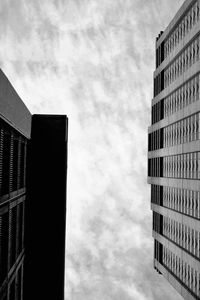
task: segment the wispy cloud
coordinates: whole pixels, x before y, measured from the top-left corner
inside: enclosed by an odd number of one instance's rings
[[[112,300],[131,299],[144,300],[169,299],[174,300],[180,298],[167,282],[154,271],[152,265],[153,249],[151,233],[150,193],[146,181],[147,128],[150,123],[150,108],[152,93],[152,73],[154,69],[154,43],[159,30],[164,29],[184,0],[114,0],[71,0],[67,1],[11,0],[2,0],[0,11],[0,64],[20,95],[33,113],[61,113],[69,115],[69,154],[66,271],[66,300]]]

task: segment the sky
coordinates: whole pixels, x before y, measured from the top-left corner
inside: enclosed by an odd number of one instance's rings
[[[160,30],[164,30],[184,0],[41,0],[1,0],[0,7],[0,66],[7,76],[20,96],[32,113],[68,114],[69,122],[68,155],[67,218],[65,300],[182,300],[177,293],[153,268],[152,214],[150,208],[150,188],[147,184],[147,129],[150,124],[150,110],[152,95],[152,78],[155,67],[155,39]]]

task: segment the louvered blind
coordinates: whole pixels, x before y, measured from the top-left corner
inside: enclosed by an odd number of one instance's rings
[[[13,144],[13,178],[12,183],[13,181],[12,191],[14,191],[18,189],[18,163],[19,145],[19,141],[16,139],[14,139]]]
[[[6,277],[7,273],[8,265],[8,228],[9,216],[8,212],[7,212],[0,216],[0,285],[1,285]]]
[[[25,177],[24,179],[25,171],[25,143],[21,142],[20,160],[20,177],[19,175],[20,183],[20,188],[23,188],[25,184]]]
[[[23,273],[24,229],[24,222],[25,208],[24,201],[26,196],[25,191],[26,177],[26,173],[27,139],[12,127],[5,122],[0,117],[0,300],[22,300]]]
[[[4,132],[3,139],[3,158],[2,173],[3,171],[2,182],[1,195],[4,195],[9,193],[9,182],[10,168],[10,164],[11,146],[11,137],[8,133]]]

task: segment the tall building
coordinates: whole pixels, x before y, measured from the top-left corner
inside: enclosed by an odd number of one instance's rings
[[[64,284],[65,262],[65,229],[66,207],[66,181],[67,159],[67,118],[63,115],[33,115],[32,120],[31,138],[29,150],[27,155],[28,159],[27,194],[25,224],[25,253],[24,276],[24,300],[29,299],[49,299],[64,300]]]
[[[2,71],[0,69],[0,300],[48,299],[64,300],[64,278],[65,256],[65,229],[66,207],[66,182],[67,160],[67,117],[51,115],[32,115],[26,107]]]
[[[148,181],[151,185],[151,208],[153,212],[154,263],[154,268],[167,279],[174,288],[181,294],[184,299],[200,299],[200,0],[186,0],[164,32],[161,31],[156,40],[156,69],[154,73],[154,96],[151,107],[151,125],[148,130]]]

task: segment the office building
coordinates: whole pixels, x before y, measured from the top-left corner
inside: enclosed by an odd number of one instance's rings
[[[64,300],[64,278],[65,256],[65,227],[66,205],[66,181],[67,159],[67,117],[51,115],[32,115],[26,107],[2,71],[0,69],[0,300],[9,300],[40,299],[53,299]]]
[[[154,72],[154,94],[151,107],[151,125],[148,130],[148,181],[151,185],[151,208],[153,212],[154,263],[154,268],[165,277],[184,299],[200,299],[200,0],[186,0],[164,32],[162,30],[156,40],[156,68]]]

